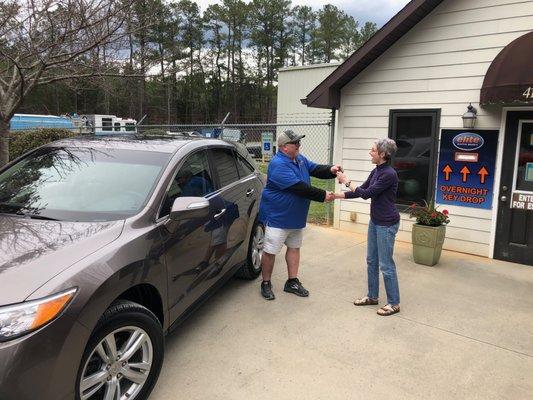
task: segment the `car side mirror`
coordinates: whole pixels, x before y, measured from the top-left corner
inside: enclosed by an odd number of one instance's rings
[[[170,214],[170,219],[172,220],[179,221],[188,219],[201,218],[206,218],[209,214],[209,201],[202,197],[178,197],[174,202]]]

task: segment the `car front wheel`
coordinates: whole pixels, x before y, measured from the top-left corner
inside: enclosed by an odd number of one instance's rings
[[[264,225],[258,222],[254,224],[249,242],[247,260],[245,264],[237,271],[236,276],[243,279],[251,280],[257,278],[261,272],[261,261],[263,252],[264,238],[265,232]]]
[[[152,390],[159,375],[163,360],[164,350],[164,337],[160,322],[152,312],[139,304],[128,301],[119,301],[112,304],[100,319],[87,345],[80,365],[76,387],[77,400],[145,400]]]

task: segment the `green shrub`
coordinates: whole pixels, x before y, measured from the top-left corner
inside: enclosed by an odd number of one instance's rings
[[[10,159],[12,160],[35,148],[54,141],[66,138],[78,136],[79,134],[65,129],[53,128],[45,128],[41,129],[37,129],[24,131],[11,131],[9,145]]]

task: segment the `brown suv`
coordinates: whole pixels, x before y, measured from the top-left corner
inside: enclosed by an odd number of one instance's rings
[[[137,400],[147,398],[157,380],[163,360],[165,334],[178,325],[199,303],[234,274],[247,279],[259,276],[264,228],[257,221],[258,204],[264,182],[244,147],[218,140],[175,136],[171,138],[98,138],[94,137],[59,141],[35,150],[0,170],[0,400],[124,399]]]

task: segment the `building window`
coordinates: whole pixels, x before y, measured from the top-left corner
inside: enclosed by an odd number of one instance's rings
[[[398,174],[399,181],[397,201],[398,205],[409,205],[415,202],[420,203],[424,200],[428,201],[434,196],[438,138],[438,132],[440,121],[440,109],[425,109],[423,110],[391,110],[389,122],[389,137],[397,141],[398,151],[390,163]]]

